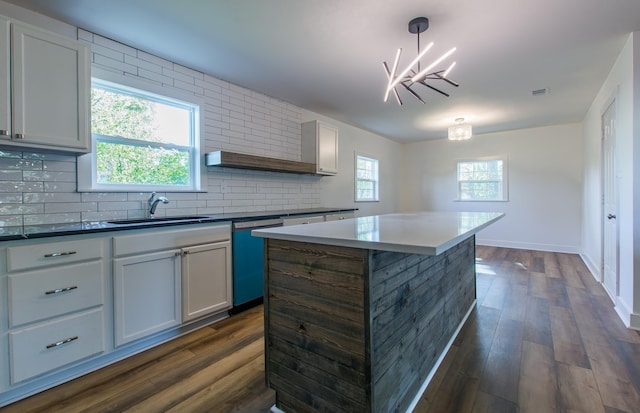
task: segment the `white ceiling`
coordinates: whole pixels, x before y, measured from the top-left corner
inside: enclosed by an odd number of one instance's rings
[[[443,138],[456,117],[463,117],[473,124],[475,134],[521,128],[581,121],[631,31],[640,30],[640,0],[226,0],[5,0],[102,35],[236,84],[399,141],[409,141]],[[430,29],[421,36],[422,45],[432,41],[436,44],[427,56],[434,58],[455,45],[457,65],[448,77],[460,83],[460,87],[442,86],[452,96],[447,98],[420,86],[415,87],[427,104],[421,104],[405,91],[399,89],[404,104],[401,108],[392,97],[385,104],[382,100],[387,81],[381,62],[392,64],[398,46],[403,48],[402,68],[417,54],[416,36],[407,31],[407,22],[418,15],[430,18]],[[550,95],[532,97],[532,89],[550,88]]]

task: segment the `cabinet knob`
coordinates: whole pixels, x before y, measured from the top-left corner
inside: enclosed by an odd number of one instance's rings
[[[16,135],[15,133],[15,138],[18,139],[24,139],[24,134],[21,134],[17,133]]]

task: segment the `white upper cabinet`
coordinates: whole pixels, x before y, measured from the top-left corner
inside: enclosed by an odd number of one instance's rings
[[[335,127],[320,121],[310,121],[302,124],[302,162],[316,163],[316,173],[326,175],[334,175],[338,173],[338,129]]]
[[[77,152],[86,152],[90,150],[89,124],[90,115],[89,111],[90,75],[89,49],[80,42],[21,23],[0,18],[2,29],[0,36],[0,52],[2,56],[0,73],[0,131],[7,132],[0,135],[3,140],[0,144]]]

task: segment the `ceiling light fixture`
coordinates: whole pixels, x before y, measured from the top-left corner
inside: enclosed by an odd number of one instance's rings
[[[456,118],[455,120],[456,124],[448,128],[448,139],[456,141],[470,139],[472,136],[472,128],[471,124],[464,122],[464,118]]]
[[[403,48],[399,48],[396,54],[391,70],[385,61],[383,66],[387,75],[388,82],[384,97],[384,103],[388,100],[389,96],[392,91],[399,105],[403,105],[396,87],[400,85],[405,89],[419,101],[424,104],[424,100],[411,88],[415,84],[420,84],[445,96],[449,97],[449,94],[427,83],[427,81],[443,81],[458,88],[459,84],[448,79],[448,75],[455,65],[455,62],[451,63],[446,70],[444,69],[432,70],[438,65],[450,56],[456,51],[455,47],[451,49],[423,69],[421,67],[421,60],[428,51],[433,47],[434,43],[430,42],[424,50],[420,51],[420,34],[427,30],[429,26],[429,20],[425,17],[418,17],[411,20],[408,25],[408,29],[410,33],[417,34],[418,55],[405,69],[398,74],[398,65]]]

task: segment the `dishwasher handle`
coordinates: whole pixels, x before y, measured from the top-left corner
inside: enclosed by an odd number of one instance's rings
[[[255,229],[260,228],[277,227],[283,225],[283,218],[279,218],[275,219],[269,219],[261,220],[245,221],[233,222],[233,230],[235,231]]]

